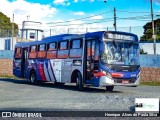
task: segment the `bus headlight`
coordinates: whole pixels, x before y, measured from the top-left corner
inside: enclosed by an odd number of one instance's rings
[[[102,70],[102,73],[106,75],[106,77],[110,78],[111,80],[112,77],[110,73]]]

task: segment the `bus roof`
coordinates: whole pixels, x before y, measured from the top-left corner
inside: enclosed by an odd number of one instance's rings
[[[98,31],[96,32],[90,32],[83,34],[63,34],[52,36],[46,37],[41,40],[41,41],[25,42],[20,42],[15,45],[16,47],[20,46],[21,47],[29,47],[31,45],[35,45],[39,44],[48,43],[56,41],[60,41],[64,40],[65,37],[75,38],[77,36],[84,36],[86,38],[96,37],[100,37],[100,39],[102,38],[104,33],[113,33],[127,35],[134,36],[136,38],[135,41],[136,42],[138,42],[138,38],[137,35],[130,33],[118,31]]]

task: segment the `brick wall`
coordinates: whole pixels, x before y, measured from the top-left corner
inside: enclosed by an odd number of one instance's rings
[[[142,68],[141,69],[141,81],[151,82],[150,81],[160,82],[160,68],[150,68],[144,67]]]
[[[141,81],[147,81],[145,82],[153,81],[160,82],[160,68],[154,68],[142,67],[141,70]],[[12,64],[12,59],[0,59],[0,76],[13,76],[12,71],[13,71],[12,68],[13,62]]]
[[[12,70],[13,66],[13,62],[12,61],[14,60],[10,59],[0,59],[0,76],[13,76],[12,72],[13,73],[12,71],[14,70]]]

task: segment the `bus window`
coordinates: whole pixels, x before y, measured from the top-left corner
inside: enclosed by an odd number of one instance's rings
[[[15,48],[15,53],[14,58],[17,59],[21,58],[22,52],[21,53],[21,49],[22,48],[19,47]]]
[[[58,56],[56,57],[61,58],[68,58],[68,54],[69,50],[68,49],[68,45],[69,41],[62,41],[64,42],[60,42],[59,45]]]
[[[65,42],[60,42],[60,50],[64,50],[68,49],[68,41],[63,41]]]
[[[31,46],[30,49],[29,54],[29,58],[36,58],[36,52],[37,46],[35,45],[33,46]]]
[[[44,44],[40,44],[42,45],[38,45],[38,56],[36,57],[41,58],[45,58],[46,52],[46,45]]]
[[[56,50],[56,43],[49,43],[48,46],[48,50]]]
[[[71,41],[71,45],[70,49],[71,47],[70,52],[70,58],[77,58],[81,57],[82,53],[82,40],[78,40],[80,39],[76,40],[73,40]]]
[[[57,47],[56,43],[49,43],[48,45],[47,58],[47,59],[51,59],[56,58],[57,52]]]

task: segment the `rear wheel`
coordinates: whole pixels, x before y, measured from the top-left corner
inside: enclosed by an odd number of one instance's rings
[[[115,86],[106,86],[106,90],[109,91],[113,91],[114,87]]]
[[[36,84],[37,83],[36,79],[36,75],[34,71],[32,71],[30,75],[30,83],[32,84]]]
[[[76,83],[78,90],[82,91],[84,89],[82,80],[82,76],[80,72],[79,71],[76,75]]]

